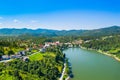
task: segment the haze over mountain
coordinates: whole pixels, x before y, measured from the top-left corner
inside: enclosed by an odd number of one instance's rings
[[[57,30],[43,29],[36,29],[36,30],[24,28],[23,29],[19,29],[11,28],[13,29],[7,28],[0,29],[0,35],[3,36],[14,36],[25,35],[40,36],[49,36],[47,37],[54,36],[84,36],[82,35],[87,36],[96,36],[105,35],[109,35],[120,34],[120,27],[118,26],[112,26],[110,27],[97,29],[89,30]]]

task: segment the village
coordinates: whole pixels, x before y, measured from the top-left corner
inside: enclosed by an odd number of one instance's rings
[[[2,57],[0,59],[0,63],[4,62],[5,63],[6,63],[15,59],[20,59],[25,62],[28,62],[30,60],[30,56],[38,54],[45,54],[47,49],[50,48],[56,49],[54,47],[60,46],[67,45],[67,47],[72,48],[70,47],[74,47],[78,46],[74,44],[78,44],[78,41],[76,41],[72,43],[69,42],[65,43],[61,43],[60,41],[56,41],[54,42],[46,42],[43,44],[39,44],[39,46],[34,45],[33,47],[27,48],[24,50],[22,50],[16,53],[17,54],[9,55],[2,55]],[[61,76],[59,80],[62,80],[63,79],[66,74],[67,76],[66,72],[66,68],[69,68],[70,72],[69,76],[65,78],[67,79],[65,80],[69,80],[69,78],[73,76],[70,63],[68,62],[66,62],[66,57],[65,59],[64,66],[62,71]]]
[[[5,62],[9,61],[13,59],[17,59],[18,58],[23,59],[23,61],[27,61],[29,58],[28,56],[27,58],[28,54],[27,53],[32,52],[29,54],[30,55],[31,55],[35,53],[35,52],[33,52],[31,51],[36,50],[36,52],[41,52],[44,53],[45,53],[46,49],[47,48],[52,46],[56,46],[64,44],[59,42],[60,41],[56,41],[54,42],[45,42],[43,46],[43,44],[41,44],[37,47],[38,46],[34,46],[31,48],[27,48],[24,50],[20,51],[15,54],[11,55],[2,55],[1,59],[0,57],[0,62]]]
[[[22,50],[18,52],[14,53],[16,54],[8,55],[2,55],[1,59],[0,57],[0,62],[6,62],[11,60],[14,59],[19,58],[24,60],[22,61],[25,61],[29,59],[28,55],[31,55],[37,52],[40,52],[45,53],[46,49],[53,46],[62,46],[64,43],[64,45],[68,45],[68,47],[80,47],[80,44],[84,41],[81,40],[77,41],[77,40],[73,42],[71,43],[72,42],[62,43],[60,41],[50,42],[46,42],[43,44],[39,44],[37,47],[36,45],[32,43],[33,45],[33,46],[28,48],[28,47],[24,50]]]

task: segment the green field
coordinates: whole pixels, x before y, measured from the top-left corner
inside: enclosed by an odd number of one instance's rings
[[[29,57],[31,61],[40,60],[44,59],[43,58],[43,54],[41,53],[37,53],[35,54],[29,56]]]
[[[46,56],[48,56],[55,57],[55,53],[51,52],[49,52],[43,53],[39,52],[37,53],[29,56],[29,57],[31,61],[41,60]]]

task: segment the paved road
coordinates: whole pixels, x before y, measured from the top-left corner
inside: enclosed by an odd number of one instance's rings
[[[62,74],[59,80],[63,80],[63,79],[65,72],[66,67],[66,63],[64,63],[64,67],[62,73]]]
[[[8,60],[4,60],[0,61],[0,63],[4,62],[8,62],[14,59],[10,59]],[[40,52],[36,52],[32,54],[31,55],[39,53]],[[29,54],[28,56],[30,56]],[[23,57],[24,57],[24,56],[23,55]]]
[[[10,59],[8,60],[4,60],[0,61],[0,63],[4,62],[8,62],[14,59]]]

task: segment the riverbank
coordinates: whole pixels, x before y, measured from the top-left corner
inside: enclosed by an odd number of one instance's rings
[[[66,63],[64,63],[64,67],[62,73],[62,74],[59,80],[63,80],[63,79],[65,72],[66,67]]]
[[[64,67],[62,73],[62,74],[59,80],[63,80],[64,77],[66,73],[65,70],[66,72],[66,62],[64,63]],[[70,80],[70,79],[69,75],[65,80]]]
[[[70,80],[70,79],[69,75],[65,80]]]
[[[98,52],[105,55],[112,57],[118,61],[120,61],[120,57],[119,59],[116,55],[110,54],[106,52],[100,50],[96,51]]]
[[[93,50],[105,55],[109,56],[120,62],[120,58],[119,58],[115,55],[105,52],[101,50],[97,50],[90,48],[86,49],[88,48],[84,47],[80,46],[80,48],[89,50]]]

